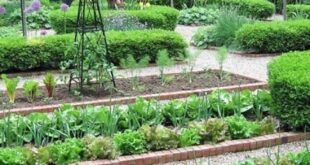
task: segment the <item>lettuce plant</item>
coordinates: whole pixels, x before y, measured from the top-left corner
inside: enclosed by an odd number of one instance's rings
[[[0,151],[0,164],[3,165],[35,165],[35,159],[34,152],[27,148],[24,148],[19,147],[15,148],[1,148]]]
[[[13,78],[11,79],[7,77],[7,76],[3,74],[2,76],[1,74],[1,77],[4,81],[6,87],[6,91],[9,98],[9,102],[12,103],[14,103],[15,102],[16,90],[19,80],[19,78]]]
[[[114,137],[114,142],[122,154],[123,155],[140,154],[146,152],[146,140],[144,134],[138,131],[127,130],[123,133],[117,133]]]
[[[232,139],[236,139],[249,138],[260,134],[261,132],[261,128],[259,124],[255,122],[246,121],[248,120],[245,118],[246,117],[234,115],[236,116],[233,116],[225,118],[226,123],[227,122],[229,129],[230,134],[232,138]]]
[[[180,146],[183,147],[191,146],[200,144],[200,142],[202,138],[201,138],[197,129],[183,129],[181,132],[179,139]]]

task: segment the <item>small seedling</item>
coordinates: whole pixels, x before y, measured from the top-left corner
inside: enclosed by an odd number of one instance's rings
[[[40,95],[39,88],[39,83],[33,80],[29,80],[25,82],[23,86],[23,93],[27,98],[29,102],[33,102],[37,96],[38,97]]]
[[[49,98],[53,97],[54,90],[56,85],[56,81],[54,75],[52,73],[48,73],[44,76],[44,80],[43,81],[45,85],[48,95],[48,97],[51,97]]]
[[[16,94],[16,90],[19,80],[19,78],[13,78],[11,79],[6,76],[8,75],[3,75],[5,74],[1,75],[1,77],[4,81],[6,88],[6,90],[9,100],[10,103],[14,103],[15,101]]]
[[[156,63],[158,65],[160,72],[160,78],[162,82],[162,86],[163,85],[169,81],[168,79],[172,80],[170,79],[172,78],[167,78],[164,74],[164,72],[166,68],[171,66],[175,63],[174,62],[169,56],[169,54],[167,50],[165,48],[164,50],[160,50],[157,54],[157,58]]]
[[[150,58],[147,56],[143,57],[142,59],[138,61],[134,59],[135,58],[131,55],[129,55],[126,59],[122,59],[121,62],[121,66],[126,69],[129,69],[130,75],[130,83],[133,90],[138,90],[140,86],[139,85],[139,76],[138,78],[139,68],[141,68],[145,67],[149,64]]]
[[[188,80],[188,81],[190,85],[193,81],[193,73],[194,67],[196,63],[197,59],[201,53],[201,51],[199,50],[188,50],[187,53],[188,54],[186,60],[185,60],[188,66],[186,67],[188,68],[184,68],[183,71],[185,76]]]
[[[226,60],[228,56],[228,51],[226,47],[222,47],[217,51],[216,58],[216,59],[219,65],[220,74],[219,77],[220,75],[220,80],[222,80],[224,76],[223,67],[224,63]]]

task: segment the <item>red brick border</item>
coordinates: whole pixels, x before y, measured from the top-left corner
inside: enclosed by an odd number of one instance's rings
[[[107,160],[87,161],[83,162],[75,163],[75,165],[149,165],[161,163],[167,163],[175,161],[179,161],[193,159],[203,157],[213,156],[220,155],[225,153],[234,152],[246,151],[253,150],[266,147],[270,147],[278,145],[304,140],[310,140],[310,133],[291,133],[287,132],[285,133],[281,133],[257,137],[250,139],[235,140],[223,142],[215,145],[202,145],[190,147],[174,149],[170,150],[162,151],[147,153],[139,155],[123,156],[120,157],[115,160]]]
[[[110,105],[121,104],[127,104],[131,103],[135,101],[137,97],[141,97],[145,99],[150,99],[165,100],[183,98],[196,94],[197,95],[203,95],[207,93],[209,93],[217,89],[221,89],[229,91],[235,91],[247,89],[252,90],[254,90],[267,87],[267,83],[263,82],[259,82],[257,83],[247,84],[241,85],[237,85],[215,88],[200,89],[183,91],[171,92],[155,94],[140,95],[140,96],[125,97],[109,99],[105,99],[90,101],[79,102],[69,103],[72,105],[76,107],[84,107],[88,105],[98,106],[102,105],[106,105],[106,106]],[[38,106],[22,108],[17,108],[9,110],[4,110],[0,111],[0,117],[3,117],[9,114],[15,113],[14,114],[26,115],[33,112],[40,112],[45,113],[52,112],[56,109],[63,105],[61,104],[56,104],[54,105],[50,105]]]

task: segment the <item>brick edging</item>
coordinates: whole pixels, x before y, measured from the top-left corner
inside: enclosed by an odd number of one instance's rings
[[[177,161],[181,161],[203,157],[214,156],[232,152],[248,151],[262,148],[266,147],[270,147],[278,145],[285,144],[298,141],[306,140],[310,140],[310,133],[296,133],[287,132],[283,133],[280,133],[262,136],[257,137],[249,139],[235,140],[228,141],[213,145],[202,145],[190,147],[174,149],[164,151],[152,152],[139,155],[123,156],[119,157],[114,160],[104,160],[88,161],[76,163],[73,165],[149,165],[163,163],[167,163]]]
[[[88,105],[99,106],[103,105],[110,106],[108,105],[122,104],[126,104],[133,103],[136,99],[137,97],[141,97],[148,100],[153,99],[162,100],[166,100],[184,98],[195,94],[197,95],[201,95],[212,92],[213,91],[217,89],[221,89],[229,91],[243,90],[245,89],[254,90],[267,87],[267,83],[263,82],[257,82],[259,83],[254,83],[241,85],[237,85],[222,87],[216,88],[218,87],[211,88],[201,89],[182,91],[172,92],[153,94],[142,95],[138,96],[124,97],[108,99],[102,99],[98,100],[88,101],[69,103],[73,106],[78,107],[84,107]],[[9,114],[15,114],[26,115],[34,112],[38,112],[47,113],[52,112],[58,108],[62,106],[62,104],[56,104],[52,105],[47,105],[30,107],[22,108],[16,108],[8,110],[4,110],[0,111],[0,118],[5,116]]]

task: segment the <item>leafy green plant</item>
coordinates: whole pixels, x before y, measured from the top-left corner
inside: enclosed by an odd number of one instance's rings
[[[212,119],[208,119],[204,125],[204,130],[205,128],[206,133],[203,140],[206,142],[216,143],[219,142],[223,141],[230,138],[228,135],[229,134],[228,130],[229,132],[228,126],[225,122],[225,121],[221,119],[211,118]]]
[[[108,137],[97,137],[97,138],[91,135],[86,135],[82,140],[85,145],[84,157],[86,157],[87,160],[106,159],[113,159],[118,155],[117,150],[114,144],[112,139]]]
[[[226,47],[222,47],[217,51],[216,58],[216,59],[219,65],[220,74],[219,76],[220,80],[223,80],[224,75],[222,74],[224,74],[223,69],[223,65],[226,60],[228,56],[228,51]]]
[[[47,73],[44,77],[43,81],[47,90],[48,96],[49,97],[53,97],[54,90],[57,83],[56,82],[54,75],[51,73]]]
[[[193,36],[191,40],[191,43],[196,46],[204,49],[209,47],[207,46],[212,46],[216,45],[215,30],[215,26],[205,26],[207,27],[202,27],[197,30]]]
[[[196,145],[200,144],[201,138],[197,129],[183,129],[181,132],[179,139],[180,146],[183,147]]]
[[[188,121],[187,116],[186,118],[187,112],[187,111],[184,105],[181,101],[175,100],[173,100],[163,106],[162,113],[165,119],[164,123],[165,122],[166,124],[171,123],[172,123],[172,125],[176,127],[177,126],[184,126]]]
[[[143,57],[141,60],[137,61],[135,59],[132,55],[127,55],[129,56],[125,59],[121,59],[120,65],[124,68],[129,69],[130,75],[130,83],[132,87],[133,90],[139,90],[139,87],[142,87],[139,84],[139,77],[138,79],[139,68],[141,68],[145,67],[149,64],[150,58],[147,56]]]
[[[19,80],[19,78],[13,78],[11,79],[6,76],[7,75],[2,74],[1,77],[4,81],[6,89],[6,92],[9,98],[9,102],[12,103],[14,103],[15,102],[16,90]]]
[[[273,105],[273,101],[269,91],[265,90],[258,90],[254,91],[252,99],[253,99],[253,110],[257,120],[262,120],[264,115],[265,115],[272,111],[271,110]]]
[[[147,125],[145,125],[138,130],[142,132],[146,138],[148,148],[152,150],[164,150],[176,148],[178,147],[179,141],[177,133],[174,131],[161,125],[156,125],[158,126],[151,127]]]
[[[63,142],[58,141],[54,143],[50,144],[45,147],[42,147],[38,149],[38,155],[37,153],[38,158],[38,162],[42,164],[68,164],[73,163],[82,159],[84,145],[82,141],[77,139],[68,139]]]
[[[209,9],[202,7],[191,7],[193,8],[184,9],[180,11],[180,14],[178,20],[179,24],[188,25],[200,25],[198,26],[205,25],[213,24],[215,23],[217,19],[219,14],[219,10],[217,9]]]
[[[138,154],[140,154],[146,152],[146,145],[147,145],[145,137],[142,132],[137,131],[127,130],[123,133],[117,133],[114,137],[114,143],[115,143],[117,147],[123,155]]]
[[[232,139],[236,139],[249,138],[258,135],[260,135],[261,131],[260,125],[258,123],[252,122],[247,121],[243,116],[239,116],[235,115],[236,116],[233,116],[225,118],[225,122],[226,121],[229,128],[229,131]]]
[[[172,66],[174,64],[173,60],[169,57],[169,53],[165,48],[164,50],[160,50],[157,55],[157,58],[156,63],[159,67],[160,73],[160,78],[162,82],[162,84],[165,84],[166,83],[168,79],[167,76],[164,75],[164,72],[166,68]]]
[[[36,98],[39,94],[40,95],[39,87],[39,83],[33,80],[29,80],[25,82],[23,86],[23,94],[27,97],[29,102],[33,102]]]
[[[0,164],[3,165],[35,165],[35,159],[34,152],[30,150],[32,149],[26,148],[16,147],[18,148],[1,148],[0,151]]]

